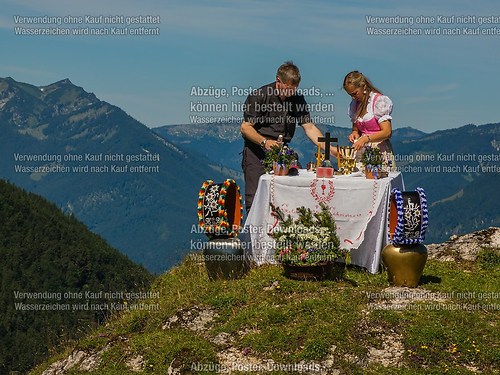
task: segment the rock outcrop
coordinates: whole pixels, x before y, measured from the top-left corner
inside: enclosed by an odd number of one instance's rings
[[[482,248],[489,248],[500,249],[500,228],[496,227],[490,227],[490,228],[460,236],[454,235],[446,242],[438,244],[431,244],[427,246],[429,258],[442,261],[454,261],[459,260],[474,261]]]

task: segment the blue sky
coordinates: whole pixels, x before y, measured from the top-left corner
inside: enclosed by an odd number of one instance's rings
[[[500,121],[497,113],[500,82],[498,63],[500,58],[500,4],[496,0],[412,1],[393,0],[378,2],[361,0],[337,1],[270,0],[266,1],[112,0],[65,1],[61,0],[1,0],[0,37],[3,52],[0,62],[0,76],[41,86],[66,78],[102,99],[118,106],[149,127],[192,122],[192,115],[215,118],[241,115],[240,111],[231,112],[231,104],[243,102],[246,96],[231,92],[232,88],[258,87],[274,80],[277,67],[286,60],[292,60],[300,67],[302,75],[301,88],[317,90],[306,98],[311,103],[324,104],[326,109],[312,113],[338,126],[350,126],[346,111],[350,99],[341,89],[343,77],[351,70],[358,70],[366,74],[376,86],[394,101],[393,124],[395,128],[409,126],[428,132],[470,124],[482,124]],[[159,35],[143,36],[37,36],[15,35],[15,27],[31,28],[54,27],[59,25],[34,25],[15,23],[15,15],[26,16],[124,16],[160,16],[161,24],[135,24],[128,27],[159,27]],[[415,29],[460,29],[460,35],[373,36],[367,34],[367,27]],[[370,16],[408,17],[414,24],[381,23],[369,24],[366,18]],[[211,88],[228,90],[228,97],[219,98],[212,92],[202,96],[192,96],[192,87]],[[464,35],[463,27],[490,29],[498,35]],[[207,105],[219,105],[223,108],[212,112],[193,110],[191,102]],[[105,25],[69,25],[62,22],[61,28],[87,27],[122,28],[127,24]],[[456,23],[459,16],[476,16],[475,23]],[[438,23],[439,16],[456,16],[453,24]],[[434,17],[434,24],[418,24],[419,16]],[[487,23],[479,26],[480,16]]]

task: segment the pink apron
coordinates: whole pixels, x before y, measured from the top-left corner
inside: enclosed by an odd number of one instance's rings
[[[371,145],[379,148],[386,155],[386,159],[390,161],[383,166],[384,170],[396,171],[396,167],[394,157],[394,153],[390,142],[388,139],[381,142],[370,142]],[[380,126],[375,115],[371,119],[362,121],[358,120],[356,121],[356,125],[361,134],[366,134],[368,135],[373,134],[381,130]],[[381,94],[376,93],[372,101],[372,112],[374,115],[374,106],[377,99]],[[364,150],[364,148],[358,151],[357,158],[359,160]]]

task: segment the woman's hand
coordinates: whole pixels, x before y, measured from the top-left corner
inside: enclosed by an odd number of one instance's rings
[[[358,140],[360,136],[358,131],[354,131],[348,136],[348,140],[352,143],[356,142],[357,138]]]
[[[365,134],[364,134],[355,141],[353,145],[354,149],[357,151],[363,148],[370,142],[370,137]]]

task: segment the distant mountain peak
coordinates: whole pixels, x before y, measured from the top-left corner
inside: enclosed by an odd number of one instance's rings
[[[70,79],[66,78],[50,84],[49,85],[39,86],[39,89],[42,91],[48,90],[63,89],[72,89],[72,88],[80,90],[83,92],[86,92],[83,88],[72,83]]]
[[[4,122],[14,125],[22,132],[26,129],[31,129],[40,127],[50,122],[55,118],[62,115],[65,116],[84,111],[90,106],[96,104],[101,105],[108,104],[101,101],[92,93],[88,93],[82,88],[75,85],[67,78],[45,86],[35,86],[30,84],[18,82],[10,78],[0,79],[0,113]]]
[[[48,85],[48,86],[59,85],[70,85],[75,86],[71,81],[69,78],[65,78]]]

